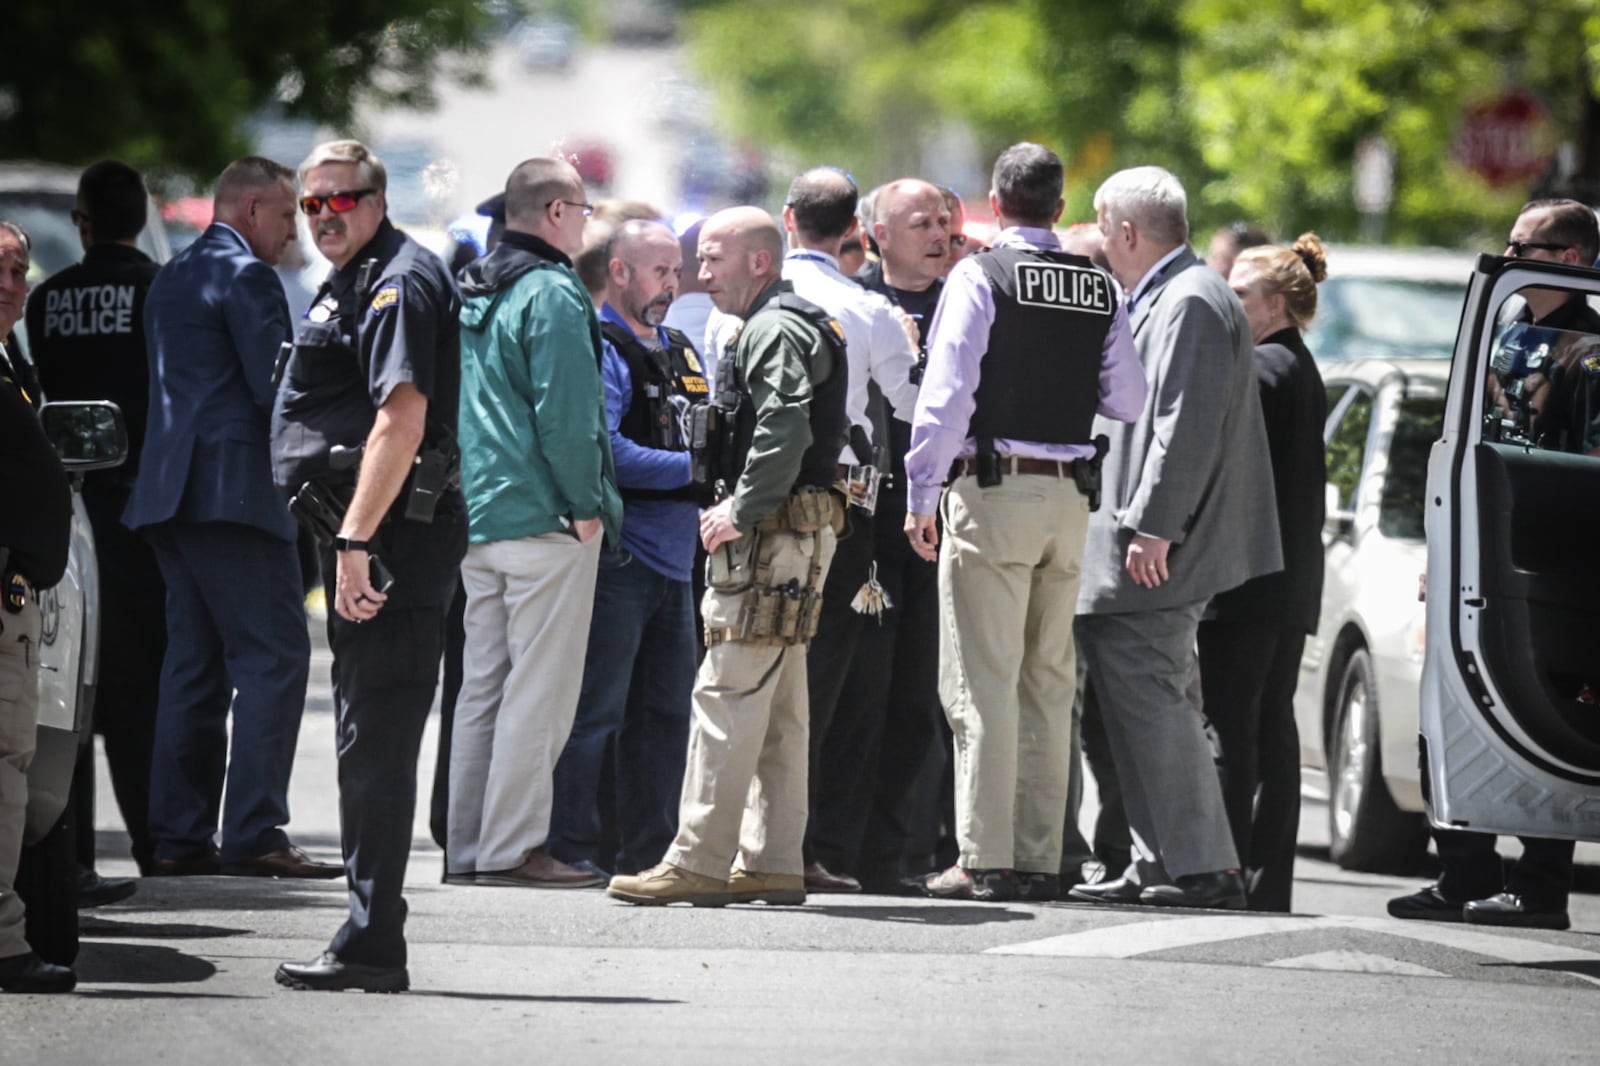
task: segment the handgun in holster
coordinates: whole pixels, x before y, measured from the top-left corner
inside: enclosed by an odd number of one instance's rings
[[[1001,484],[1002,478],[999,454],[996,449],[993,438],[979,438],[976,443],[976,451],[975,458],[977,470],[976,477],[978,486],[982,488],[991,488]]]
[[[1105,434],[1100,434],[1095,437],[1093,442],[1095,450],[1093,457],[1076,460],[1073,467],[1074,479],[1079,490],[1088,500],[1091,512],[1097,511],[1101,503],[1102,480],[1101,476],[1103,459],[1109,450],[1109,437]]]
[[[322,546],[330,546],[342,527],[348,504],[321,482],[307,480],[290,500],[289,507],[296,518]],[[386,592],[393,584],[394,578],[376,553],[369,551],[369,582],[377,591]]]
[[[440,439],[422,449],[416,456],[404,513],[406,520],[428,523],[433,521],[439,500],[444,492],[459,485],[459,467],[460,451],[453,435],[446,432]]]

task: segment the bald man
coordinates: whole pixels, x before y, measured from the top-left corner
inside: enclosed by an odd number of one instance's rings
[[[548,849],[555,766],[572,728],[578,702],[602,537],[614,545],[622,516],[604,410],[597,315],[573,267],[590,213],[581,178],[563,159],[535,158],[518,165],[506,181],[506,232],[494,250],[462,272],[460,431],[463,491],[467,499],[469,543],[460,573],[467,594],[463,680],[452,729],[446,881],[541,889],[583,888],[604,884],[604,877],[557,860]]]
[[[601,549],[582,686],[572,731],[555,770],[550,850],[561,861],[633,873],[657,864],[675,835],[697,655],[692,582],[700,504],[711,502],[704,484],[695,485],[682,411],[709,400],[709,388],[694,346],[684,334],[663,325],[680,285],[683,257],[675,234],[657,221],[624,221],[606,241],[606,288],[600,311],[607,427],[624,507],[619,546]],[[615,853],[602,853],[603,831],[599,796],[606,750],[615,741]]]
[[[731,902],[803,903],[802,844],[807,815],[808,717],[806,646],[814,632],[821,592],[843,516],[843,500],[832,491],[838,455],[847,438],[847,375],[842,331],[819,309],[798,298],[781,276],[784,240],[773,217],[754,207],[723,210],[705,223],[699,242],[700,279],[719,311],[744,319],[720,365],[718,403],[727,413],[730,430],[716,465],[728,494],[700,517],[700,539],[710,555],[703,609],[708,649],[696,680],[677,835],[661,863],[639,875],[613,877],[609,895],[635,904],[718,906]]]

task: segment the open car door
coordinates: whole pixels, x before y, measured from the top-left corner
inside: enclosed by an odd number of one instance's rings
[[[1531,325],[1520,293],[1531,288],[1569,290],[1585,300],[1600,293],[1600,271],[1483,255],[1472,278],[1455,349],[1442,437],[1430,453],[1426,523],[1428,547],[1426,648],[1420,705],[1424,788],[1435,825],[1542,837],[1600,840],[1600,574],[1600,317],[1579,304],[1568,305],[1559,329]]]

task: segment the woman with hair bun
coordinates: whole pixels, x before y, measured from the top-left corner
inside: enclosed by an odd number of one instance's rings
[[[1306,233],[1290,248],[1270,245],[1245,249],[1236,259],[1228,280],[1246,312],[1255,345],[1255,363],[1271,461],[1285,567],[1283,571],[1256,578],[1214,599],[1199,629],[1199,656],[1204,707],[1222,745],[1224,801],[1243,870],[1251,910],[1290,911],[1300,801],[1300,750],[1292,703],[1306,636],[1317,629],[1322,585],[1325,461],[1322,434],[1327,401],[1320,374],[1300,335],[1317,311],[1317,285],[1326,275],[1326,254],[1316,234]]]

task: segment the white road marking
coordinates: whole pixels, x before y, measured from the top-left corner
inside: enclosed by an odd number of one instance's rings
[[[1424,977],[1447,977],[1447,974],[1420,965],[1375,954],[1341,949],[1266,962],[1265,966],[1278,968],[1346,972],[1357,972]]]
[[[1207,914],[1188,918],[1157,919],[1106,927],[988,949],[986,954],[1090,958],[1127,958],[1160,952],[1273,934],[1339,929],[1371,932],[1466,951],[1518,965],[1580,963],[1600,964],[1600,953],[1534,939],[1454,924],[1414,922],[1350,916],[1311,916]],[[1570,975],[1600,986],[1600,978],[1564,969]]]

